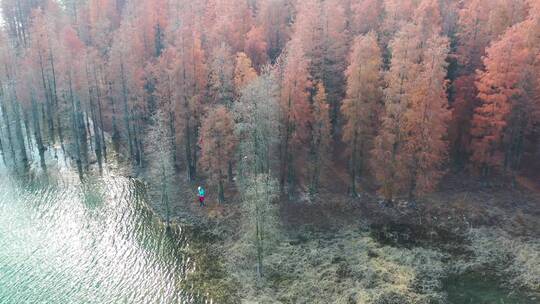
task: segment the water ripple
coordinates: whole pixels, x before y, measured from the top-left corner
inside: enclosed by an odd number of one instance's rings
[[[163,226],[145,206],[144,189],[136,181],[106,172],[103,178],[90,178],[82,185],[75,174],[67,170],[59,170],[59,177],[49,179],[48,182],[35,181],[30,184],[21,182],[5,174],[0,174],[0,303],[198,303],[190,292],[181,290],[179,286],[192,265],[183,250],[188,243],[184,235],[166,232]]]

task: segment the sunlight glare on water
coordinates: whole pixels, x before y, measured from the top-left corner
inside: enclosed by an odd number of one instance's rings
[[[21,181],[9,175],[4,168],[0,171],[0,303],[184,303],[196,303],[190,294],[179,289],[187,271],[192,268],[183,250],[189,244],[181,234],[168,232],[160,222],[145,206],[143,186],[135,180],[105,172],[103,177],[91,177],[83,183],[79,182],[75,174],[65,168],[59,170],[61,177],[49,177],[47,183],[40,179],[30,182]]]

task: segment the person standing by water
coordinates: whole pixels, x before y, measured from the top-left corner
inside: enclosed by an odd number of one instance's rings
[[[198,189],[198,195],[199,199],[200,207],[202,207],[206,204],[204,204],[205,198],[205,191],[203,187],[201,186],[199,186]]]

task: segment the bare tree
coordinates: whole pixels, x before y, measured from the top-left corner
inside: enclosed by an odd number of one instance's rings
[[[174,177],[175,175],[173,159],[173,148],[171,144],[171,136],[170,129],[168,125],[168,118],[165,112],[159,110],[152,116],[150,126],[147,133],[145,145],[148,163],[148,170],[150,185],[150,193],[152,196],[159,197],[160,201],[166,208],[166,217],[167,227],[170,223],[170,203],[174,189]]]
[[[257,275],[260,279],[263,274],[263,264],[264,256],[268,254],[276,235],[277,225],[277,210],[276,205],[272,203],[277,197],[279,193],[279,189],[277,179],[268,174],[263,173],[255,176],[247,180],[243,189],[243,205],[245,212],[244,223],[246,231],[246,236],[250,241],[252,252],[256,256],[257,266]]]

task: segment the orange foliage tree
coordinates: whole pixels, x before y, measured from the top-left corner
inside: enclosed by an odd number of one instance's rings
[[[197,144],[198,133],[201,117],[203,113],[203,102],[207,96],[208,70],[205,53],[199,33],[191,27],[181,27],[178,39],[174,42],[178,44],[173,46],[176,53],[172,68],[173,101],[175,120],[175,130],[180,134],[177,138],[184,148],[183,154],[185,159],[185,165],[189,180],[194,180],[197,174],[198,153]]]
[[[372,166],[377,181],[381,186],[380,191],[387,200],[392,200],[395,195],[406,189],[406,175],[407,171],[404,150],[407,138],[406,129],[405,113],[410,102],[410,92],[415,83],[415,79],[420,71],[420,63],[421,54],[419,36],[415,25],[409,24],[402,29],[391,42],[392,58],[390,69],[385,76],[387,87],[384,91],[384,111],[381,128],[375,140],[372,152]]]
[[[468,159],[471,153],[471,123],[475,109],[479,105],[478,92],[474,82],[477,69],[483,69],[482,57],[485,55],[485,51],[490,42],[498,39],[501,34],[509,27],[525,18],[526,1],[515,1],[501,0],[497,1],[485,0],[473,0],[464,3],[463,7],[459,10],[459,21],[456,56],[459,67],[459,74],[453,85],[454,98],[451,104],[452,110],[452,117],[449,127],[449,137],[453,159],[461,165]]]
[[[361,0],[359,1],[351,1],[350,6],[350,20],[352,33],[357,35],[361,34],[365,34],[372,30],[378,30],[380,26],[383,19],[382,17],[383,9],[383,0]]]
[[[253,26],[250,31],[246,35],[246,39],[244,48],[244,52],[248,55],[252,62],[255,69],[260,72],[263,65],[267,63],[268,59],[268,44],[264,35],[264,29],[259,26]]]
[[[236,61],[234,73],[234,78],[235,90],[239,96],[239,92],[251,81],[257,77],[257,73],[252,66],[250,59],[245,53],[241,52],[236,54]]]
[[[320,180],[323,170],[329,164],[331,157],[331,138],[330,134],[331,128],[329,110],[329,105],[327,101],[326,91],[323,84],[319,82],[316,86],[317,91],[313,101],[313,114],[311,149],[311,177],[310,192],[313,194],[317,193],[319,189]]]
[[[230,106],[232,104],[234,97],[234,60],[231,53],[231,48],[224,42],[223,42],[213,50],[211,60],[209,64],[209,81],[211,97],[216,104],[221,104]]]
[[[448,65],[446,61],[449,50],[449,42],[447,38],[436,35],[428,40],[422,55],[423,59],[420,73],[415,80],[415,84],[411,89],[411,94],[409,104],[405,113],[405,125],[407,137],[405,145],[405,153],[407,161],[408,193],[410,197],[434,190],[443,173],[443,166],[447,156],[447,124],[450,117],[450,112],[448,108],[446,70]]]
[[[381,68],[382,64],[381,51],[378,45],[376,36],[374,32],[369,33],[356,38],[349,57],[350,64],[346,71],[347,85],[347,92],[346,97],[341,108],[342,115],[345,119],[345,124],[343,130],[343,140],[347,146],[347,153],[350,158],[350,164],[351,188],[353,196],[357,194],[356,190],[357,176],[364,173],[369,156],[369,152],[373,146],[373,142],[379,123],[379,117],[381,110]]]
[[[531,125],[538,121],[538,103],[536,93],[538,89],[538,79],[534,71],[538,68],[537,55],[540,49],[540,40],[537,34],[540,29],[540,20],[537,5],[531,9],[530,18],[507,30],[500,40],[490,46],[484,59],[485,70],[479,72],[476,84],[481,102],[480,106],[476,108],[472,123],[472,160],[482,172],[484,176],[488,175],[491,169],[498,167],[508,168],[514,170],[518,168],[523,149],[525,136],[532,130]]]
[[[229,164],[233,158],[237,141],[234,132],[234,121],[230,112],[224,106],[220,105],[213,109],[203,121],[201,129],[201,138],[199,144],[201,151],[201,156],[200,160],[201,166],[209,176],[212,182],[218,185],[218,198],[219,202],[225,201],[224,188],[224,182]]]
[[[281,189],[284,190],[286,180],[289,186],[293,187],[296,178],[295,173],[299,167],[294,165],[295,158],[299,160],[305,159],[306,145],[309,138],[309,125],[312,120],[309,98],[309,91],[312,86],[308,69],[308,62],[305,57],[299,40],[292,40],[288,46],[282,73],[281,88],[281,96],[282,128],[280,132],[281,144],[280,159],[281,157],[280,182]]]

